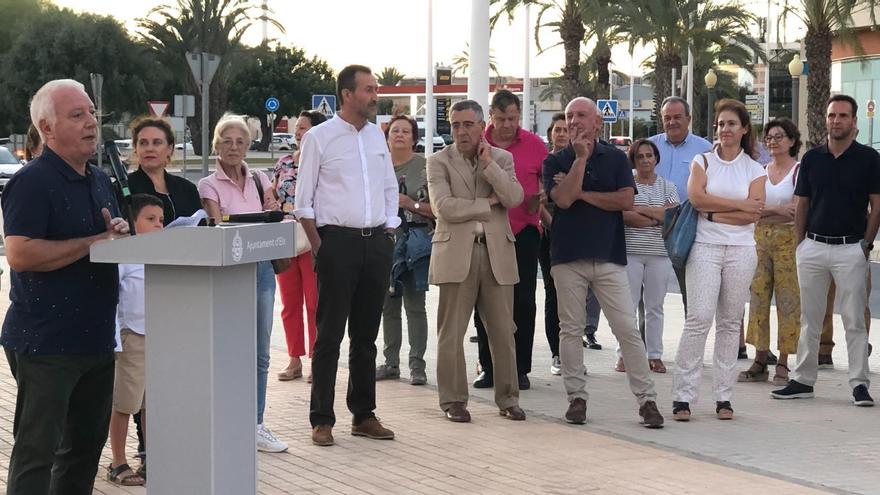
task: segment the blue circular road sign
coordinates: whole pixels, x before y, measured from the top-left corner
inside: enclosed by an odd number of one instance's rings
[[[270,112],[274,112],[278,110],[280,106],[280,103],[278,99],[274,97],[270,97],[265,101],[265,106],[266,110]]]

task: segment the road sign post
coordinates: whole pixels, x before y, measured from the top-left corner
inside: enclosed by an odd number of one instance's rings
[[[202,52],[195,53],[191,52],[186,52],[186,58],[190,67],[195,81],[201,88],[202,123],[201,128],[202,177],[208,176],[208,164],[210,152],[208,137],[210,133],[209,110],[210,112],[210,84],[219,66],[220,61],[220,57],[216,55]]]
[[[610,138],[611,132],[611,126],[617,121],[618,109],[618,100],[608,99],[599,99],[596,103],[604,124],[608,124],[608,135]]]
[[[186,118],[195,116],[195,97],[192,95],[174,95],[174,111],[173,115],[184,119],[184,130],[182,134],[182,140],[183,162],[182,166],[183,170],[183,176],[186,177],[187,170],[187,159]]]
[[[274,135],[274,123],[276,114],[270,111],[267,115],[267,122],[269,130],[269,137],[270,137],[269,141],[270,159],[274,160],[274,150],[272,146],[272,143]]]
[[[274,123],[276,115],[275,112],[279,110],[280,106],[280,101],[274,97],[268,97],[265,103],[265,108],[267,112],[267,122],[269,130],[269,142],[270,158],[274,161],[274,150],[272,146],[272,142],[274,135]]]
[[[103,100],[102,95],[103,78],[102,74],[94,73],[90,73],[90,77],[93,93],[95,99],[94,103],[96,108],[98,133],[97,140],[98,144],[97,145],[98,167],[102,168],[102,149],[103,145],[102,132]]]

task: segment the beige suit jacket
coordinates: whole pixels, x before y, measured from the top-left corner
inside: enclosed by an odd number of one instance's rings
[[[480,170],[481,166],[464,158],[454,144],[428,158],[427,165],[428,186],[432,209],[438,219],[433,239],[428,282],[435,284],[463,282],[469,273],[471,256],[478,227],[478,222],[482,222],[493,275],[500,285],[515,285],[519,280],[514,244],[515,240],[508,219],[508,209],[518,206],[523,201],[523,190],[516,177],[511,153],[499,148],[491,147],[492,160],[485,170]],[[500,203],[490,207],[488,198],[493,192]]]

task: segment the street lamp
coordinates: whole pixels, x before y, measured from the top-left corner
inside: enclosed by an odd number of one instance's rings
[[[799,55],[800,54],[795,54],[791,61],[789,62],[788,67],[789,72],[792,77],[792,120],[796,126],[798,125],[799,105],[799,80],[804,68],[804,64]]]
[[[713,103],[714,89],[717,83],[717,76],[713,69],[709,69],[704,78],[704,82],[708,90],[707,121],[707,133],[709,142],[713,142]]]

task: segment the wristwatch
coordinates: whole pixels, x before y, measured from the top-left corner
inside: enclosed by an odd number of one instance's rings
[[[871,252],[874,248],[874,244],[872,243],[868,243],[867,240],[863,239],[859,241],[862,248],[862,249]]]
[[[713,213],[715,212],[708,212],[707,215],[707,220],[711,222],[713,222]]]

